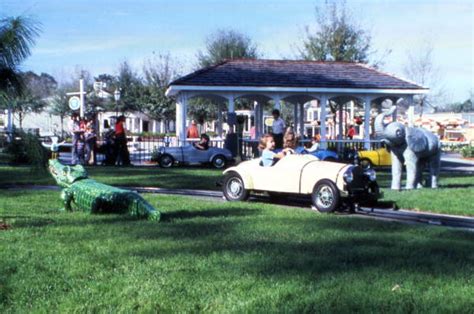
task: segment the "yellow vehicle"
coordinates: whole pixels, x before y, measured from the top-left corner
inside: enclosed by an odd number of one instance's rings
[[[358,154],[359,159],[359,163],[364,169],[369,168],[378,167],[382,167],[391,166],[391,156],[389,152],[388,152],[386,148],[380,148],[375,150],[359,151]]]

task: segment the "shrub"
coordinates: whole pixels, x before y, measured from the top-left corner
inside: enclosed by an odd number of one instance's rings
[[[21,131],[15,131],[12,141],[6,145],[5,152],[9,157],[9,162],[15,164],[27,164],[32,166],[37,169],[46,169],[49,154],[46,148],[42,146],[39,136]]]
[[[466,146],[461,149],[461,153],[464,158],[474,158],[474,146],[468,145],[470,146]]]

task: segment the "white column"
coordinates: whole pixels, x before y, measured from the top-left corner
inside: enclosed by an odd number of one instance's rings
[[[186,120],[187,102],[186,95],[180,93],[180,94],[177,99],[176,108],[176,135],[178,139],[180,147],[185,145],[186,135]]]
[[[228,114],[230,113],[234,114],[235,113],[234,104],[234,97],[233,95],[229,95],[228,98]],[[234,133],[235,131],[235,124],[229,124],[229,133]]]
[[[134,117],[132,118],[131,119],[130,131],[133,133],[135,132],[135,119]]]
[[[353,124],[354,119],[354,115],[355,103],[354,101],[350,101],[350,117],[349,124]]]
[[[413,96],[411,95],[409,95],[405,97],[409,105],[407,113],[408,117],[408,125],[409,127],[413,127],[414,125],[414,109]]]
[[[222,138],[223,134],[223,123],[222,108],[220,103],[218,103],[217,106],[217,116],[218,120],[217,125],[217,133],[218,137]]]
[[[321,95],[319,99],[320,101],[320,106],[321,110],[320,119],[321,124],[320,125],[320,133],[321,141],[320,146],[323,150],[327,148],[326,127],[326,112],[327,102],[328,98],[327,95]]]
[[[298,104],[299,110],[298,120],[299,122],[299,126],[298,130],[301,138],[303,138],[305,132],[304,125],[305,118],[304,113],[304,104],[300,103]]]
[[[369,148],[370,150],[370,120],[371,100],[372,100],[370,96],[365,96],[364,99],[364,148],[368,150]]]
[[[84,116],[85,107],[84,92],[84,81],[82,78],[79,80],[80,88],[80,117],[83,118]]]

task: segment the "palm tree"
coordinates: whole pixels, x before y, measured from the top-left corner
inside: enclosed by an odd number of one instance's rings
[[[0,76],[3,80],[0,80],[0,101],[4,101],[9,94],[19,95],[22,91],[22,85],[21,80],[17,74],[19,64],[27,58],[31,52],[30,47],[35,44],[35,39],[39,34],[40,30],[39,23],[30,18],[18,16],[19,17],[9,17],[0,19]]]

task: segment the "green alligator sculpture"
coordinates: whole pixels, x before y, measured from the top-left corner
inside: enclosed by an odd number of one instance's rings
[[[49,170],[59,186],[63,188],[61,198],[64,200],[65,210],[72,211],[72,202],[81,210],[96,213],[127,213],[133,217],[159,221],[161,216],[159,211],[158,211],[138,194],[134,192],[121,189],[100,183],[92,179],[89,179],[86,171],[82,165],[71,166],[63,165],[58,160],[52,159],[49,162]]]

